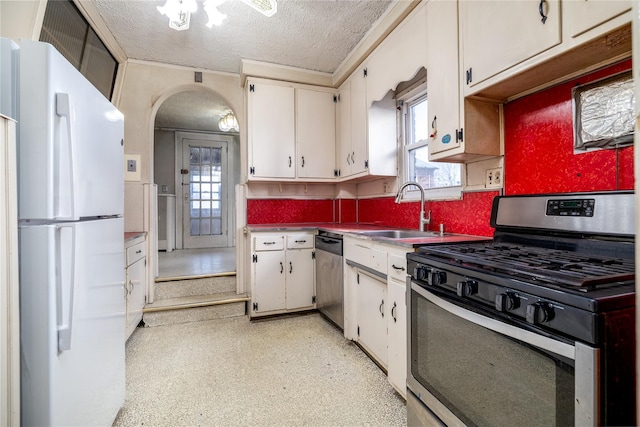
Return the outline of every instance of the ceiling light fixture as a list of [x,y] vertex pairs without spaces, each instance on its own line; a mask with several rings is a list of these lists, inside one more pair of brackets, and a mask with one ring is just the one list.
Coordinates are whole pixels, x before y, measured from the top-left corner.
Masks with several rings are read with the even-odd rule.
[[[156,7],[158,11],[169,18],[169,27],[176,30],[180,31],[188,29],[190,24],[190,15],[197,10],[197,5],[196,0],[166,0],[165,5]],[[218,10],[219,6],[227,0],[204,0],[203,7],[208,16],[209,20],[205,26],[211,28],[215,25],[221,25],[224,20],[227,16]],[[273,16],[277,11],[277,0],[240,0],[243,2],[268,17]]]
[[233,113],[234,112],[229,112],[221,117],[219,121],[218,126],[221,131],[228,132],[232,130],[239,132],[239,126],[237,121]]

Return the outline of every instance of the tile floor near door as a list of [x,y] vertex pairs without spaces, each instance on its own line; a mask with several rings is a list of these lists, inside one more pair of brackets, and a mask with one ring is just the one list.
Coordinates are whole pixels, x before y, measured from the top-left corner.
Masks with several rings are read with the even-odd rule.
[[341,332],[315,313],[250,322],[246,317],[137,329],[127,343],[127,392],[125,404],[113,426],[355,426],[359,425],[406,426],[406,407],[403,399],[392,389],[384,373],[353,343],[344,339]]
[[236,272],[235,257],[235,247],[228,248],[183,249],[174,250],[170,252],[158,251],[159,279],[175,278],[199,276],[231,272]]

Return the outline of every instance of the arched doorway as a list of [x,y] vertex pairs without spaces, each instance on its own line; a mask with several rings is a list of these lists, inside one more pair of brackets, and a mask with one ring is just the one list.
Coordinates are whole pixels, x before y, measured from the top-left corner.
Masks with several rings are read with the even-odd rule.
[[[221,123],[221,119],[234,112],[223,98],[211,91],[187,90],[168,97],[160,106],[155,117],[154,132],[154,179],[158,192],[158,248],[162,251],[159,255],[159,277],[168,277],[198,276],[223,272],[232,266],[235,272],[235,225],[235,197],[234,188],[240,179],[239,131]],[[166,256],[175,250],[180,252]]]

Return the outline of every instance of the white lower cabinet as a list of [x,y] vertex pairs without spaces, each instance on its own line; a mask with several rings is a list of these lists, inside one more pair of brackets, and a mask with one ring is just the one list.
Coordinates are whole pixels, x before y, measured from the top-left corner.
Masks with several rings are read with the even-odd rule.
[[251,304],[250,316],[254,317],[315,308],[315,266],[314,237],[313,233],[252,233]]
[[391,384],[406,399],[407,360],[407,324],[406,301],[406,254],[402,256],[389,253],[389,272],[387,286],[387,299],[389,307],[389,313],[387,326],[388,340],[388,379]]
[[146,242],[143,236],[142,241],[135,240],[128,245],[126,249],[126,280],[125,284],[126,318],[126,337],[128,338],[133,332],[142,319],[144,307],[146,303]]
[[358,341],[370,354],[381,365],[386,368],[387,364],[387,320],[385,314],[387,310],[385,299],[387,298],[387,287],[386,280],[362,270],[357,271],[357,331]]
[[406,282],[407,268],[406,255],[412,248],[394,245],[389,245],[345,236],[344,244],[345,274],[345,337],[355,341],[381,366],[387,370],[389,382],[402,396],[406,398],[407,358],[407,335]]

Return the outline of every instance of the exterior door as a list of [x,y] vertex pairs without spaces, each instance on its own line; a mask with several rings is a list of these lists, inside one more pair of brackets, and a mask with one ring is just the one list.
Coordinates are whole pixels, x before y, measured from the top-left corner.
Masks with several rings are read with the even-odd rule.
[[211,140],[182,138],[182,165],[181,174],[182,178],[183,242],[183,248],[228,247],[228,198],[226,181],[228,180],[227,172],[227,142],[216,140],[213,135]]

